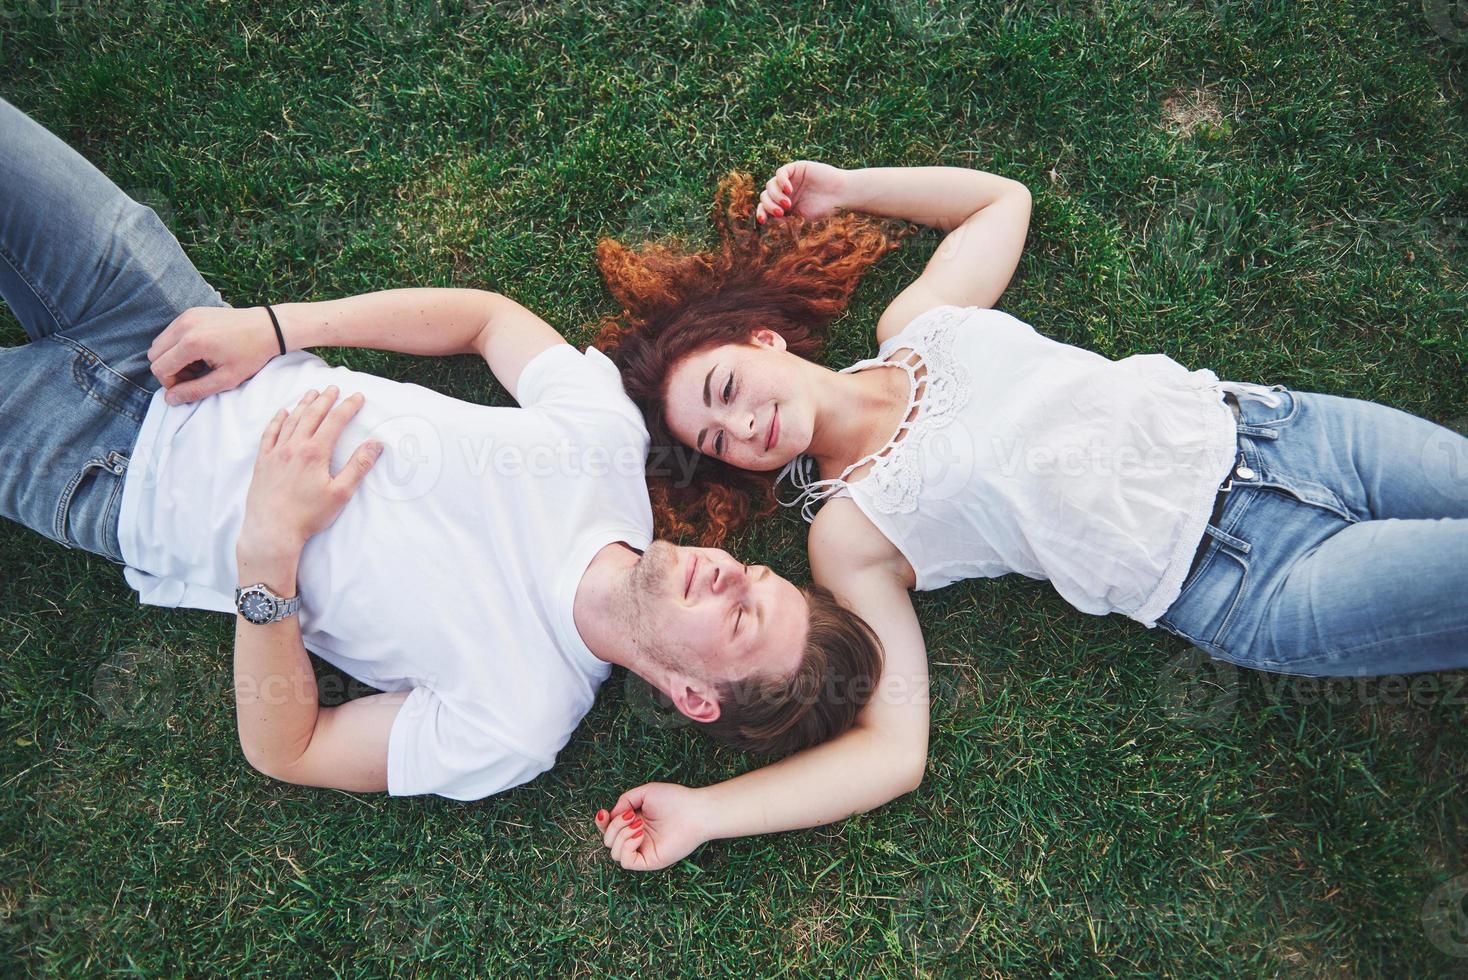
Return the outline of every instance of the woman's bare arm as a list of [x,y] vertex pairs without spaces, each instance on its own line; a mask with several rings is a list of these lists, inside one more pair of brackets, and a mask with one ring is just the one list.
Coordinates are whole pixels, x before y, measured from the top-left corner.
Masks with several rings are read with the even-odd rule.
[[928,675],[924,641],[908,595],[910,571],[899,555],[849,500],[829,502],[813,525],[809,539],[814,577],[867,620],[884,647],[882,679],[851,730],[825,743],[727,781],[697,790],[666,783],[647,784],[623,794],[611,811],[598,814],[597,824],[614,859],[630,870],[656,870],[671,865],[708,840],[799,829],[833,822],[881,805],[918,787],[925,769],[928,734]]
[[992,307],[1013,278],[1026,238],[1031,212],[1031,195],[1024,183],[981,170],[949,167],[873,168],[844,170],[811,161],[798,161],[781,167],[763,189],[757,215],[761,223],[795,213],[812,219],[842,209],[915,222],[948,232],[920,276],[894,299],[879,319],[877,337],[880,343],[901,330],[918,315],[940,305]]

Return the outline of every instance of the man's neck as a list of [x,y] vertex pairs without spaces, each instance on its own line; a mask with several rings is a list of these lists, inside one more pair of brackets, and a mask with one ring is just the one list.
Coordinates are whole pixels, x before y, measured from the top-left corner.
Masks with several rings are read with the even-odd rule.
[[632,658],[626,648],[626,579],[639,559],[639,553],[621,541],[610,543],[598,551],[589,564],[577,588],[573,604],[573,623],[588,648],[597,659],[617,666],[632,667]]

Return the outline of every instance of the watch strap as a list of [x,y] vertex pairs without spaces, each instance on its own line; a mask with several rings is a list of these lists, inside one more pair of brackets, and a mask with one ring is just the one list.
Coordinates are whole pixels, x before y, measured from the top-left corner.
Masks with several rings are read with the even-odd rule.
[[280,620],[296,614],[299,610],[301,603],[301,596],[298,594],[290,599],[282,599],[276,614],[272,622]]

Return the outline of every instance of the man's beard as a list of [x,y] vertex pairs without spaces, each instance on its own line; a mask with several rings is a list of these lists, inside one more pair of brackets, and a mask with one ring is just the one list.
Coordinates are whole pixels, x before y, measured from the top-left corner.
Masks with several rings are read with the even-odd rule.
[[670,582],[678,567],[676,547],[661,540],[650,543],[626,579],[626,617],[624,628],[639,652],[665,667],[672,669],[681,669],[685,666],[666,647],[665,643],[659,642],[656,611],[659,604],[666,601],[672,593]]

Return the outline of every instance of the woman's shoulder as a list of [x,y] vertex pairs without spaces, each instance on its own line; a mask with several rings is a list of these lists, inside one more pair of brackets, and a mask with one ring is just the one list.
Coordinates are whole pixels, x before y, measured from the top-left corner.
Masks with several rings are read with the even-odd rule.
[[901,553],[849,496],[831,499],[816,513],[808,531],[808,551],[813,567],[850,567],[890,561]]
[[877,357],[881,358],[905,346],[921,349],[937,340],[945,339],[960,330],[978,330],[998,324],[1015,325],[1028,329],[1028,325],[1002,310],[984,307],[964,307],[945,304],[933,307],[917,315],[907,324],[880,344]]

